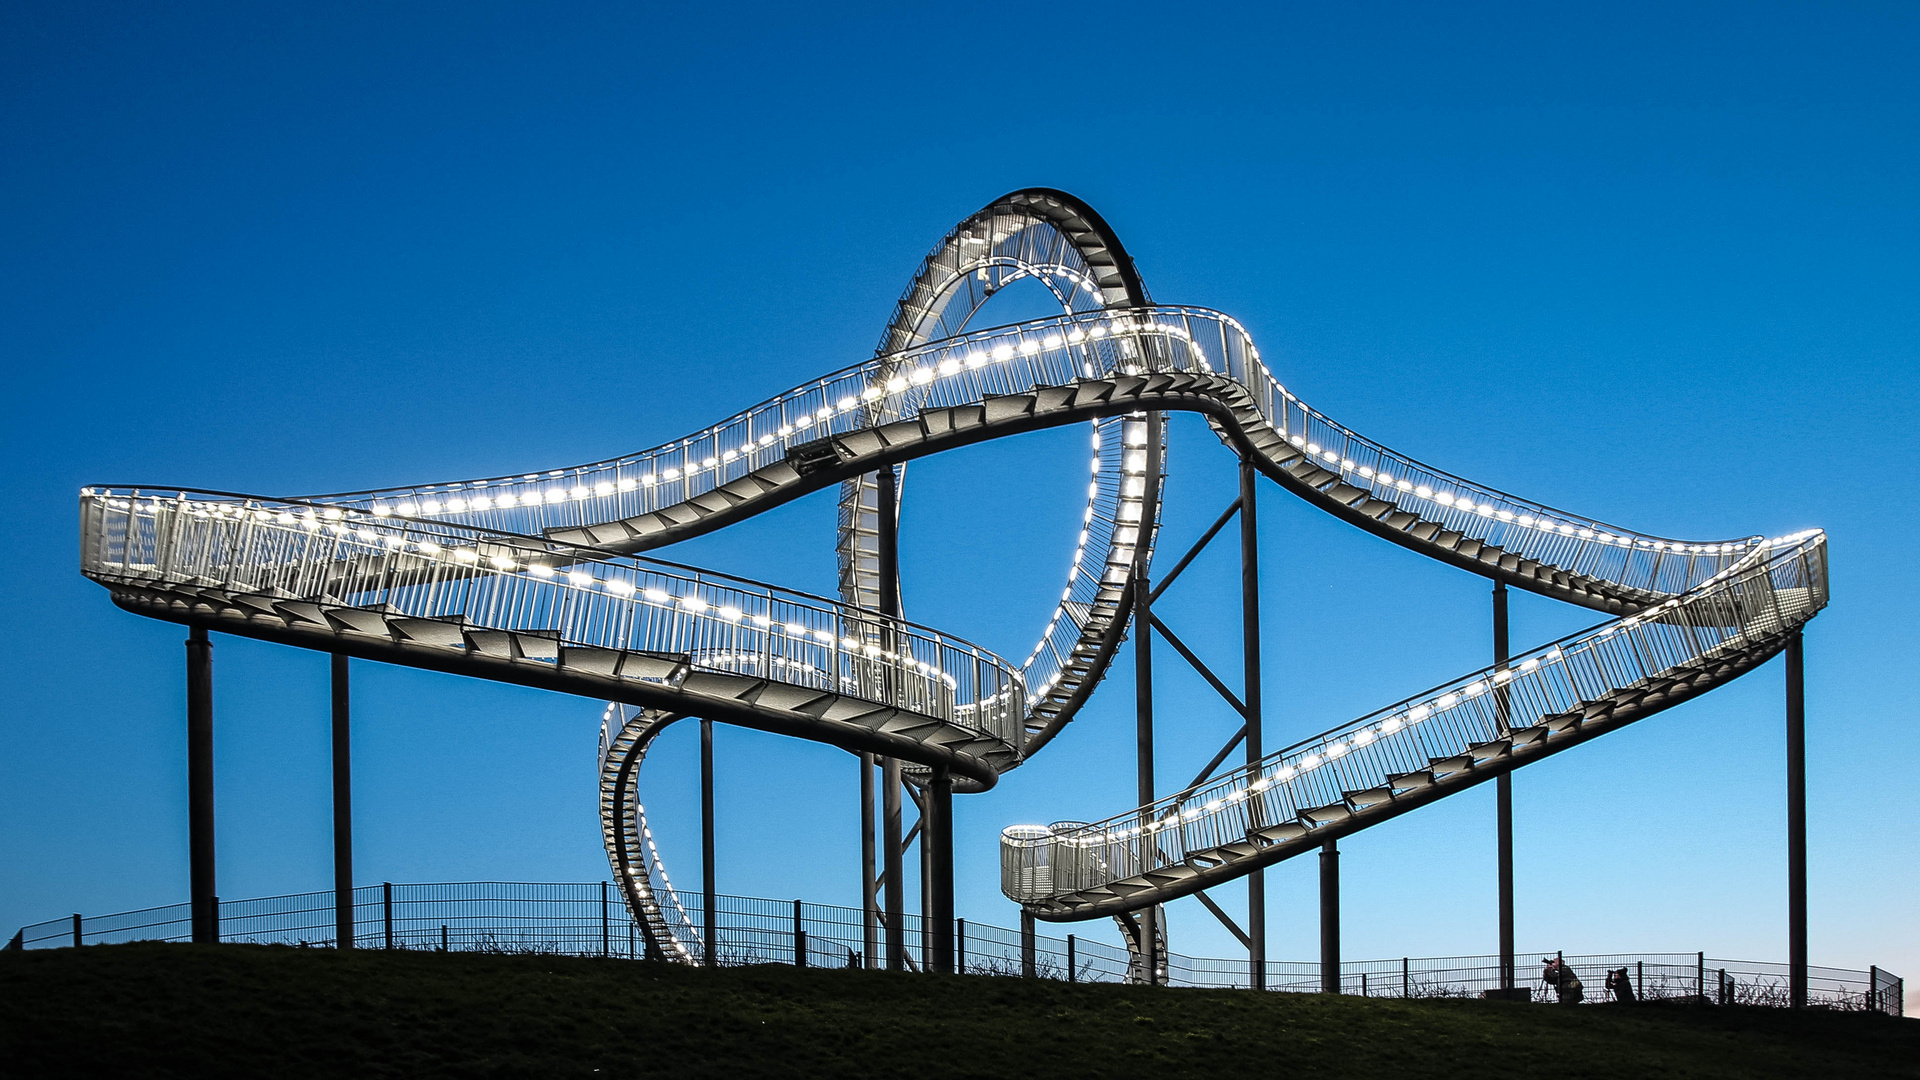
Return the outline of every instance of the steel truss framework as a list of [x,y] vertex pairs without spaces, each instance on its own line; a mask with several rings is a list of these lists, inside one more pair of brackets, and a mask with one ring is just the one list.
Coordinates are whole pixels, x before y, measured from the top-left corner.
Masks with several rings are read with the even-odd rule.
[[[1797,689],[1799,629],[1828,602],[1825,534],[1687,542],[1622,528],[1458,478],[1365,438],[1306,405],[1275,379],[1240,323],[1212,309],[1154,304],[1116,235],[1088,206],[1061,192],[1034,188],[1006,195],[957,225],[919,266],[871,359],[797,387],[701,431],[639,453],[568,468],[401,488],[283,499],[173,488],[96,487],[82,490],[82,569],[127,610],[193,627],[189,656],[197,895],[212,896],[210,630],[604,699],[600,804],[609,863],[653,954],[694,961],[710,935],[671,889],[636,791],[646,748],[673,721],[692,716],[830,743],[862,756],[863,793],[879,770],[884,842],[876,859],[868,794],[867,955],[901,963],[903,850],[918,835],[929,924],[951,926],[951,793],[983,790],[1045,746],[1078,712],[1135,626],[1141,742],[1140,807],[1098,822],[1009,827],[1002,838],[1002,890],[1032,918],[1056,921],[1116,916],[1127,929],[1140,979],[1155,980],[1165,945],[1158,905],[1196,893],[1250,946],[1256,983],[1264,953],[1258,901],[1243,932],[1202,891],[1261,868],[1312,850],[1331,861],[1338,839],[1690,699],[1787,650]],[[1509,587],[1597,610],[1609,621],[1562,640],[1508,657],[1499,614],[1495,664],[1270,754],[1260,745],[1255,490],[1259,476],[1348,524],[1495,583],[1500,613]],[[1033,649],[1017,662],[900,617],[895,526],[906,461],[985,440],[1074,423],[1091,424],[1090,488],[1063,590]],[[1237,696],[1152,615],[1149,576],[1159,517],[1166,412],[1197,412],[1242,462],[1241,497],[1201,543],[1239,512],[1243,563],[1244,687]],[[840,489],[838,601],[640,556],[834,485]],[[1151,775],[1151,639],[1157,634],[1204,673],[1246,723],[1193,785],[1162,798]],[[1052,291],[1061,315],[984,330],[969,325],[995,292],[1024,279]],[[344,773],[346,668],[336,661],[335,755]],[[928,964],[950,970],[953,944],[934,934]],[[921,823],[902,835],[901,791],[921,808]],[[1804,906],[1796,908],[1795,961],[1804,969]],[[1211,775],[1244,742],[1245,764]]]

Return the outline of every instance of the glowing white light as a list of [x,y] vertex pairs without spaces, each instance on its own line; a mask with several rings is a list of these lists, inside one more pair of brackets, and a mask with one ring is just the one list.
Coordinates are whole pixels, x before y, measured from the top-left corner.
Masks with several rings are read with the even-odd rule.
[[610,592],[620,596],[632,596],[635,591],[635,583],[623,578],[613,578],[605,581],[605,588]]
[[570,585],[583,588],[589,587],[594,583],[594,579],[590,573],[582,570],[573,570],[568,572],[567,579]]
[[709,605],[699,597],[692,596],[682,597],[680,602],[682,607],[689,611],[697,614],[706,610]]
[[670,603],[672,596],[663,590],[656,588],[646,588],[643,593],[644,598],[651,603],[660,604]]

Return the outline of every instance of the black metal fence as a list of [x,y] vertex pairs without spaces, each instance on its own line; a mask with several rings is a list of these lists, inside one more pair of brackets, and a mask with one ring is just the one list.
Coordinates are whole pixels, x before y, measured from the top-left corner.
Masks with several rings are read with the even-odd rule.
[[[361,886],[353,891],[355,943],[358,947],[584,955],[635,958],[645,955],[644,941],[615,888],[607,883],[466,882]],[[726,966],[769,963],[840,967],[877,966],[865,952],[864,914],[857,908],[721,894],[715,897],[718,931],[713,960]],[[1588,1000],[1604,1000],[1607,973],[1621,970],[1639,999],[1785,1007],[1788,1001],[1788,965],[1712,958],[1696,953],[1566,955],[1564,961],[1584,983]],[[962,920],[955,924],[957,965],[963,973],[1119,983],[1130,978],[1130,955],[1124,948],[1071,935],[1060,938]],[[1497,956],[1356,960],[1341,964],[1342,993],[1377,997],[1469,997],[1500,986]],[[332,947],[335,943],[334,896],[331,890],[216,903],[219,936],[222,941]],[[188,903],[98,916],[72,916],[22,927],[8,947],[34,949],[149,940],[188,941],[191,931]],[[1820,1007],[1903,1015],[1904,980],[1876,967],[1864,972],[1815,966],[1809,970],[1809,1001]],[[1167,983],[1185,987],[1246,988],[1251,982],[1246,960],[1166,956]],[[1318,963],[1268,960],[1265,983],[1269,990],[1311,992],[1321,989]],[[922,968],[926,951],[919,917],[909,914],[903,926],[909,968]],[[1518,981],[1540,1001],[1552,997],[1524,963]],[[704,895],[681,891],[679,900],[690,913],[703,909]],[[705,959],[706,942],[685,942],[697,959]]]

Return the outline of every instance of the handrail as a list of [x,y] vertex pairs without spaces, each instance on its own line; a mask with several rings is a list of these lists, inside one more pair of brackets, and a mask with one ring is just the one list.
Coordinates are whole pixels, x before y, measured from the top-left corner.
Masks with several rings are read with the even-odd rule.
[[1239,846],[1261,847],[1277,826],[1307,837],[1317,828],[1354,815],[1353,795],[1375,791],[1377,805],[1390,806],[1397,778],[1416,777],[1419,788],[1431,783],[1434,765],[1487,747],[1495,754],[1528,744],[1558,717],[1577,722],[1583,709],[1700,661],[1774,647],[1826,603],[1825,535],[1816,532],[1775,540],[1694,590],[1635,615],[1601,624],[1390,705],[1147,806],[1102,821],[1047,828],[1015,826],[1003,835],[1003,890],[1011,899],[1037,905],[1193,861]]

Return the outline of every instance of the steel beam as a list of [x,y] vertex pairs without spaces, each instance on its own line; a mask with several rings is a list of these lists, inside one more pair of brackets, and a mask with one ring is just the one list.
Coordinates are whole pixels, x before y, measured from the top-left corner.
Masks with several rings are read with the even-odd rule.
[[349,658],[344,654],[335,653],[331,655],[331,707],[333,845],[336,948],[354,948],[356,936],[354,902],[352,837]]
[[[882,758],[882,815],[885,886],[885,914],[886,968],[900,971],[905,965],[904,917],[905,913],[904,874],[902,855],[902,769],[898,758]],[[893,620],[900,617],[898,566],[898,486],[894,468],[890,465],[876,472],[876,534],[881,614]]]
[[1802,632],[1796,628],[1791,634],[1786,649],[1787,835],[1790,1006],[1796,1010],[1807,1007],[1808,986],[1805,741],[1804,688],[1804,664]]
[[703,893],[703,932],[704,938],[703,961],[706,967],[716,967],[718,959],[717,920],[713,751],[713,722],[703,718],[701,724],[700,768],[701,782]]
[[861,849],[862,867],[863,951],[860,965],[868,970],[878,966],[879,915],[877,907],[877,888],[878,872],[876,864],[875,835],[876,825],[874,779],[876,760],[874,754],[863,753],[859,755],[860,767],[861,817],[862,839]]
[[1339,870],[1339,856],[1336,840],[1329,840],[1323,845],[1320,856],[1320,948],[1321,988],[1324,993],[1341,994]]
[[954,871],[952,853],[952,780],[950,770],[935,767],[928,799],[928,819],[922,846],[931,864],[929,891],[931,895],[930,919],[923,926],[923,936],[928,939],[929,966],[935,973],[950,974],[955,971],[954,940]]
[[[1251,766],[1262,758],[1262,689],[1257,512],[1257,473],[1251,462],[1243,457],[1239,462],[1240,493],[1238,503],[1240,517],[1242,614],[1243,618],[1243,686],[1242,705],[1247,763]],[[1266,947],[1266,902],[1263,870],[1257,869],[1247,876],[1249,975],[1252,989],[1265,989]]]
[[[1149,539],[1153,529],[1160,484],[1160,417],[1156,412],[1146,416],[1146,436],[1143,510],[1134,547],[1134,592],[1136,695],[1136,784],[1138,805],[1147,806],[1155,800],[1152,662],[1151,658],[1152,628]],[[1140,912],[1143,963],[1148,985],[1158,985],[1160,979],[1158,910],[1151,903]]]
[[212,650],[206,630],[194,626],[186,643],[186,682],[190,864],[190,910],[191,940],[196,943],[217,943],[218,937],[216,902],[214,790]]
[[[1501,989],[1510,991],[1516,987],[1516,962],[1515,958],[1512,787],[1512,771],[1502,771],[1496,780],[1497,837],[1498,939]],[[1493,609],[1493,657],[1496,667],[1505,667],[1510,657],[1507,585],[1497,581],[1492,589]],[[1509,695],[1505,686],[1495,690],[1496,720],[1501,734],[1506,734],[1509,726]]]

